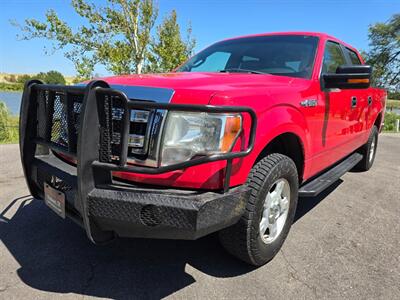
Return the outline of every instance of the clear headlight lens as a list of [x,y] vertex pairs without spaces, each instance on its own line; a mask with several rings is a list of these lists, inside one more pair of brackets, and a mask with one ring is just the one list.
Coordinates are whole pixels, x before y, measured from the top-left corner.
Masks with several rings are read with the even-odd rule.
[[173,111],[168,113],[165,129],[165,135],[163,140],[161,158],[161,165],[165,166],[187,161],[198,155],[206,155],[230,152],[242,128],[242,119],[240,114],[195,113],[187,112],[175,112]]

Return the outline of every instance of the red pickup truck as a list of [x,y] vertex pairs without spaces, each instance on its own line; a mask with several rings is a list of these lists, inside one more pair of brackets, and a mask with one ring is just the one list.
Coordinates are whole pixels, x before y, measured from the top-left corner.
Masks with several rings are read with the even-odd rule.
[[69,217],[84,228],[90,240],[96,243],[103,243],[117,236],[180,239],[196,239],[218,230],[222,245],[235,256],[253,265],[261,265],[271,260],[283,244],[293,221],[299,196],[315,196],[350,169],[368,170],[373,163],[384,116],[386,92],[370,86],[371,69],[353,47],[325,34],[304,32],[253,35],[225,40],[214,44],[197,54],[173,72],[165,74],[114,76],[72,86],[48,85],[36,80],[27,81],[23,95],[20,117],[20,145],[22,164],[31,194],[44,202],[63,218]]

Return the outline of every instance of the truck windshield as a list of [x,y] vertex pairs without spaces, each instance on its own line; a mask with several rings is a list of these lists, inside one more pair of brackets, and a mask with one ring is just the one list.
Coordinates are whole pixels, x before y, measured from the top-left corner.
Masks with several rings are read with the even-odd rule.
[[257,74],[269,74],[305,78],[310,78],[312,73],[315,55],[318,43],[318,38],[314,36],[298,35],[273,35],[271,36],[260,36],[235,39],[219,42],[205,49],[190,59],[176,70],[178,72],[235,72]]

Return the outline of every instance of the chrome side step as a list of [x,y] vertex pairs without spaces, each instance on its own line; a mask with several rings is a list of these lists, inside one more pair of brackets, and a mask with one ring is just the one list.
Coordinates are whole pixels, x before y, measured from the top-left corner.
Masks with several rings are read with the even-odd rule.
[[352,169],[363,157],[360,153],[354,153],[348,157],[341,162],[340,163],[304,185],[299,189],[299,197],[312,197],[317,195],[328,187],[336,181],[343,175],[348,171]]

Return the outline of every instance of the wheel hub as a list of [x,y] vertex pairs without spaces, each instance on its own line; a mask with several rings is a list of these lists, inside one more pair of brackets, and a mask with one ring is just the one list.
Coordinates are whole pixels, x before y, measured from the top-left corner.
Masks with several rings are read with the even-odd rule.
[[273,242],[281,233],[286,222],[287,217],[289,209],[290,199],[290,186],[287,180],[282,178],[276,181],[271,187],[271,188],[267,194],[264,202],[263,213],[260,223],[260,235],[264,243],[268,244]]
[[278,218],[281,214],[281,209],[280,205],[279,200],[278,201],[274,201],[271,206],[270,210],[269,221],[270,223],[274,223]]
[[369,161],[370,163],[373,159],[375,150],[376,138],[375,136],[374,136],[371,143],[370,147],[369,156]]

